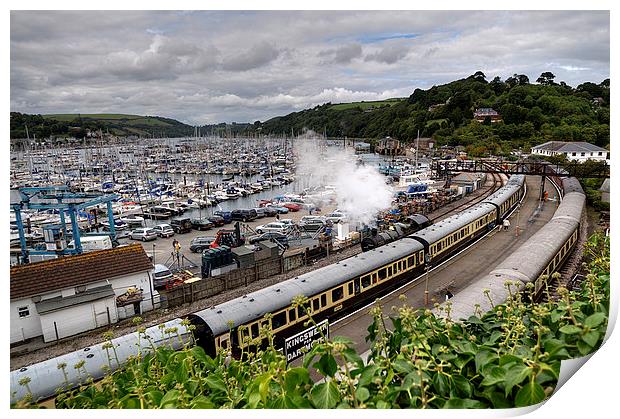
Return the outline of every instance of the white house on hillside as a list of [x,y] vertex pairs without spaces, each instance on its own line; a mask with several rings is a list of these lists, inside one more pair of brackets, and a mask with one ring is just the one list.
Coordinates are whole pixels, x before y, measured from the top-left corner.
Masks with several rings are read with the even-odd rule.
[[572,142],[550,141],[543,144],[531,148],[531,154],[546,156],[553,156],[563,154],[569,160],[581,162],[588,160],[604,161],[609,165],[609,151],[596,145],[585,142]]
[[46,343],[96,328],[110,325],[121,319],[150,310],[159,302],[159,295],[153,291],[151,273],[154,267],[140,244],[133,245],[98,251],[12,267],[10,275],[10,313],[11,344],[42,336]]

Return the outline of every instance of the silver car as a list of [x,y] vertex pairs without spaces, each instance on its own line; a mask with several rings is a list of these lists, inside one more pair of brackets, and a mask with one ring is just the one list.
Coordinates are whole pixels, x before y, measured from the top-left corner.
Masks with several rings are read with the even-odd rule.
[[156,231],[159,237],[170,237],[174,235],[175,233],[172,227],[168,224],[159,224],[155,226],[152,229]]
[[134,240],[148,241],[152,240],[156,240],[158,236],[158,234],[154,229],[150,228],[140,228],[133,230],[130,234],[130,238]]

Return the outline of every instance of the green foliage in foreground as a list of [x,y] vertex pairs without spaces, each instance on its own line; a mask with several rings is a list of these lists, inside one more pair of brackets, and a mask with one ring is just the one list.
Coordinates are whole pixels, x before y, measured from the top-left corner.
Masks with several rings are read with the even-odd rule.
[[[132,362],[123,370],[108,376],[94,386],[86,386],[57,396],[57,407],[66,408],[397,408],[503,408],[525,406],[541,402],[551,394],[557,383],[561,360],[586,355],[599,347],[606,332],[609,303],[609,240],[602,236],[593,236],[586,247],[590,271],[577,293],[560,288],[560,301],[541,304],[525,303],[531,288],[518,293],[512,283],[505,284],[513,296],[505,304],[497,305],[489,312],[462,322],[451,321],[447,307],[447,319],[437,318],[428,310],[415,310],[405,304],[397,309],[398,317],[386,319],[379,308],[371,309],[375,320],[368,329],[373,348],[367,363],[352,349],[350,340],[338,337],[316,345],[304,357],[303,367],[287,366],[283,355],[270,346],[263,351],[247,354],[248,361],[234,360],[222,351],[213,360],[199,347],[188,346],[177,352],[165,347]],[[311,379],[311,370],[316,370],[323,379],[315,381]],[[261,330],[262,335],[272,341],[270,330]],[[295,304],[305,304],[304,298],[297,298]],[[28,402],[19,402],[18,407],[28,407]],[[389,331],[385,321],[392,322]]]

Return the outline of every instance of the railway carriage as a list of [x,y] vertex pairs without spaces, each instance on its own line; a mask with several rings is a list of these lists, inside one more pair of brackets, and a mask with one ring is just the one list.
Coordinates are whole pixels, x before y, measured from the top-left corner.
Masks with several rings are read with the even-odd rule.
[[[482,312],[490,310],[494,304],[500,304],[506,301],[509,296],[509,292],[505,285],[506,281],[511,281],[515,287],[522,289],[528,283],[533,283],[536,296],[540,296],[546,287],[543,278],[555,272],[565,261],[575,245],[578,239],[582,214],[585,209],[585,196],[577,178],[564,178],[561,183],[564,196],[552,219],[514,252],[503,261],[492,271],[461,291],[451,299],[451,316],[456,319],[467,318],[476,313],[476,303]],[[484,294],[485,288],[490,291],[488,299]],[[436,311],[436,315],[445,315],[440,311]]]
[[[375,299],[385,292],[413,279],[424,271],[427,254],[435,261],[445,258],[497,224],[518,201],[523,194],[523,176],[515,176],[502,188],[482,203],[409,236],[336,263],[216,306],[189,315],[188,319],[195,326],[194,339],[212,356],[220,348],[232,349],[233,354],[239,354],[249,341],[259,336],[261,326],[270,326],[274,333],[276,347],[282,347],[285,339],[303,329],[309,313],[317,323],[325,319],[333,321]],[[84,351],[77,351],[29,367],[24,371],[11,371],[12,401],[23,397],[25,389],[17,383],[25,376],[35,376],[46,382],[32,392],[35,399],[52,397],[55,389],[63,385],[65,379],[52,371],[58,371],[58,364],[73,362],[77,359],[84,361],[84,367],[95,380],[103,376],[100,359],[88,358]],[[126,337],[114,339],[113,344],[127,354],[137,354],[140,349],[136,345],[136,332],[126,342]],[[293,298],[300,295],[308,297],[308,313],[291,305]],[[79,378],[72,377],[71,383],[79,383]],[[180,318],[173,321],[180,324]]]

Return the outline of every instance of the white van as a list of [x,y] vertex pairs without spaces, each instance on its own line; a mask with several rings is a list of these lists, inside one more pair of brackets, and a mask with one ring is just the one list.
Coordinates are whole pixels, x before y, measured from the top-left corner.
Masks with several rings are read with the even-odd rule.
[[[100,250],[112,249],[112,241],[108,235],[102,235],[98,236],[80,236],[80,242],[82,247],[82,251],[85,252]],[[75,243],[73,239],[68,245],[69,248],[75,248]]]

